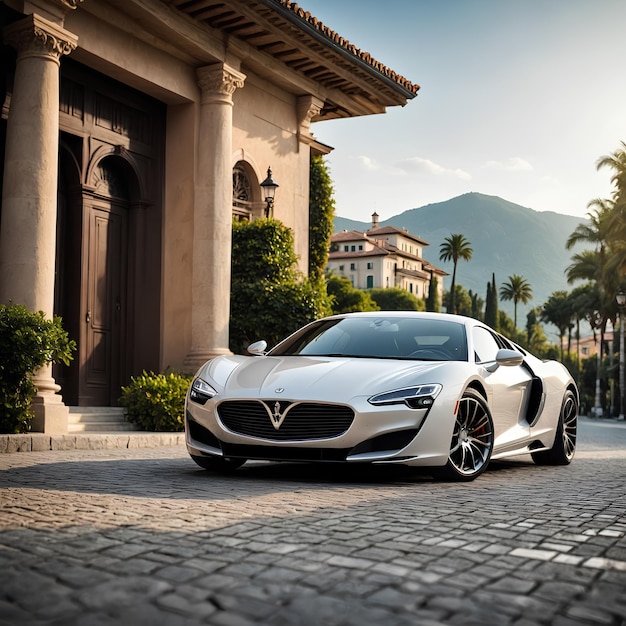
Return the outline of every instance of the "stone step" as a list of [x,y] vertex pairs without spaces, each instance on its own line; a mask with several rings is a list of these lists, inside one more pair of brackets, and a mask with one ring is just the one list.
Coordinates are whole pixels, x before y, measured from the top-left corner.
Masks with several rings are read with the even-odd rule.
[[124,410],[120,407],[69,407],[68,432],[73,433],[96,432],[121,432],[137,430],[135,426],[124,419]]

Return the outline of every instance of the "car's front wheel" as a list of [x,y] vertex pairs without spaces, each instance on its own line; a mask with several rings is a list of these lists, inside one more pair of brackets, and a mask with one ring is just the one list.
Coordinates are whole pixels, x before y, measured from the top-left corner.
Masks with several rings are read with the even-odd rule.
[[492,453],[494,442],[494,433],[493,422],[489,408],[485,399],[480,393],[473,389],[467,389],[459,402],[450,447],[450,451],[447,464],[439,470],[438,475],[448,480],[463,481],[470,481],[478,477],[486,468]]
[[534,461],[537,465],[566,465],[570,463],[573,458],[575,453],[577,433],[578,403],[574,394],[571,390],[567,390],[562,403],[556,435],[552,449],[530,453]]
[[235,470],[243,465],[246,461],[246,459],[235,459],[219,457],[210,457],[191,455],[191,457],[196,464],[206,470],[221,473],[227,473]]

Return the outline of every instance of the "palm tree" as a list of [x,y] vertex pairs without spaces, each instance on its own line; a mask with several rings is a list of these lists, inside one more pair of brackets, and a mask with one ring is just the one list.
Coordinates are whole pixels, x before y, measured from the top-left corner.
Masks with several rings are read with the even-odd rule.
[[473,250],[469,241],[461,234],[452,234],[448,237],[446,237],[440,246],[440,254],[439,259],[445,262],[453,260],[453,271],[449,299],[449,308],[448,312],[456,313],[455,296],[456,275],[457,265],[460,259],[467,261],[471,260]]
[[616,188],[615,193],[616,198],[620,197],[624,198],[626,194],[626,143],[621,141],[621,148],[610,154],[599,158],[596,164],[598,170],[604,167],[609,167],[614,170],[614,174],[610,181],[615,184]]
[[616,315],[615,294],[623,283],[626,272],[626,145],[623,141],[620,148],[610,155],[599,158],[596,168],[608,167],[614,170],[611,180],[615,187],[611,200],[595,199],[587,205],[595,209],[588,214],[589,224],[580,224],[570,236],[566,244],[569,249],[575,244],[583,241],[594,244],[594,251],[586,250],[572,257],[573,263],[565,270],[569,283],[579,279],[592,281],[597,295],[595,309],[591,315],[592,329],[600,329],[600,346],[596,379],[596,388],[593,412],[598,416],[602,413],[600,384],[602,353],[605,329],[609,319],[614,319]]
[[611,200],[596,198],[588,203],[588,208],[594,207],[594,210],[587,213],[588,223],[580,223],[570,235],[566,243],[566,248],[570,249],[575,245],[582,242],[588,242],[602,248],[606,247],[607,238],[610,226],[610,217],[614,209],[615,203]]
[[621,148],[609,155],[601,157],[596,164],[598,170],[604,167],[609,167],[614,171],[611,181],[615,186],[611,201],[605,201],[611,205],[607,217],[606,242],[610,251],[607,261],[607,271],[624,276],[626,272],[626,143],[621,142]]
[[596,329],[600,330],[600,348],[597,354],[597,363],[593,412],[597,416],[602,415],[601,392],[601,369],[605,333],[610,311],[614,306],[614,292],[609,285],[611,278],[606,274],[604,246],[600,245],[595,251],[586,250],[572,256],[573,263],[566,268],[566,276],[569,283],[579,280],[591,281],[595,288],[594,292],[593,309],[590,313],[588,320],[594,332],[594,339]]
[[580,321],[587,320],[595,333],[595,329],[593,325],[595,317],[597,294],[598,293],[597,284],[592,282],[588,282],[574,288],[569,295],[571,309],[575,319],[575,323],[577,351],[576,357],[577,369],[577,380],[580,381],[580,367],[581,363],[580,348]]
[[508,277],[508,282],[503,283],[501,287],[501,300],[513,300],[514,304],[514,325],[517,329],[517,305],[519,301],[526,305],[532,298],[532,289],[528,281],[521,276],[517,275],[513,275]]
[[543,322],[550,323],[557,327],[559,332],[560,348],[560,360],[563,361],[564,352],[563,347],[565,334],[572,325],[573,312],[567,291],[555,291],[550,296],[541,309],[540,318]]

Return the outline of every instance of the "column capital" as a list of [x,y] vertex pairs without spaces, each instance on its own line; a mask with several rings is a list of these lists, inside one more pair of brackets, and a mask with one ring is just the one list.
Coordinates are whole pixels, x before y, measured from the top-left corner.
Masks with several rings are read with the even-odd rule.
[[246,79],[246,75],[222,63],[206,66],[197,69],[198,84],[201,90],[201,100],[202,104],[214,102],[232,103],[232,96],[237,88],[242,88]]
[[9,44],[17,50],[19,56],[46,56],[58,61],[61,56],[69,54],[76,48],[78,40],[77,36],[36,14],[32,14],[6,27],[3,31],[3,38],[5,43]]

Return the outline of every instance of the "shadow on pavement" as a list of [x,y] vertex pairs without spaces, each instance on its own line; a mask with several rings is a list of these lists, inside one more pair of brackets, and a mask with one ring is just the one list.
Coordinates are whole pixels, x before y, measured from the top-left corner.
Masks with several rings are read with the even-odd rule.
[[493,461],[483,476],[470,483],[455,483],[435,480],[426,468],[414,468],[389,466],[289,463],[250,461],[230,474],[220,474],[206,471],[196,466],[190,458],[151,458],[49,463],[11,468],[0,473],[0,488],[27,488],[152,498],[183,499],[189,498],[210,499],[228,499],[236,496],[229,487],[248,490],[256,495],[291,490],[296,486],[299,490],[380,488],[422,485],[439,488],[455,486],[466,488],[470,485],[486,486],[494,475],[517,471],[530,472],[536,469],[531,460]]

